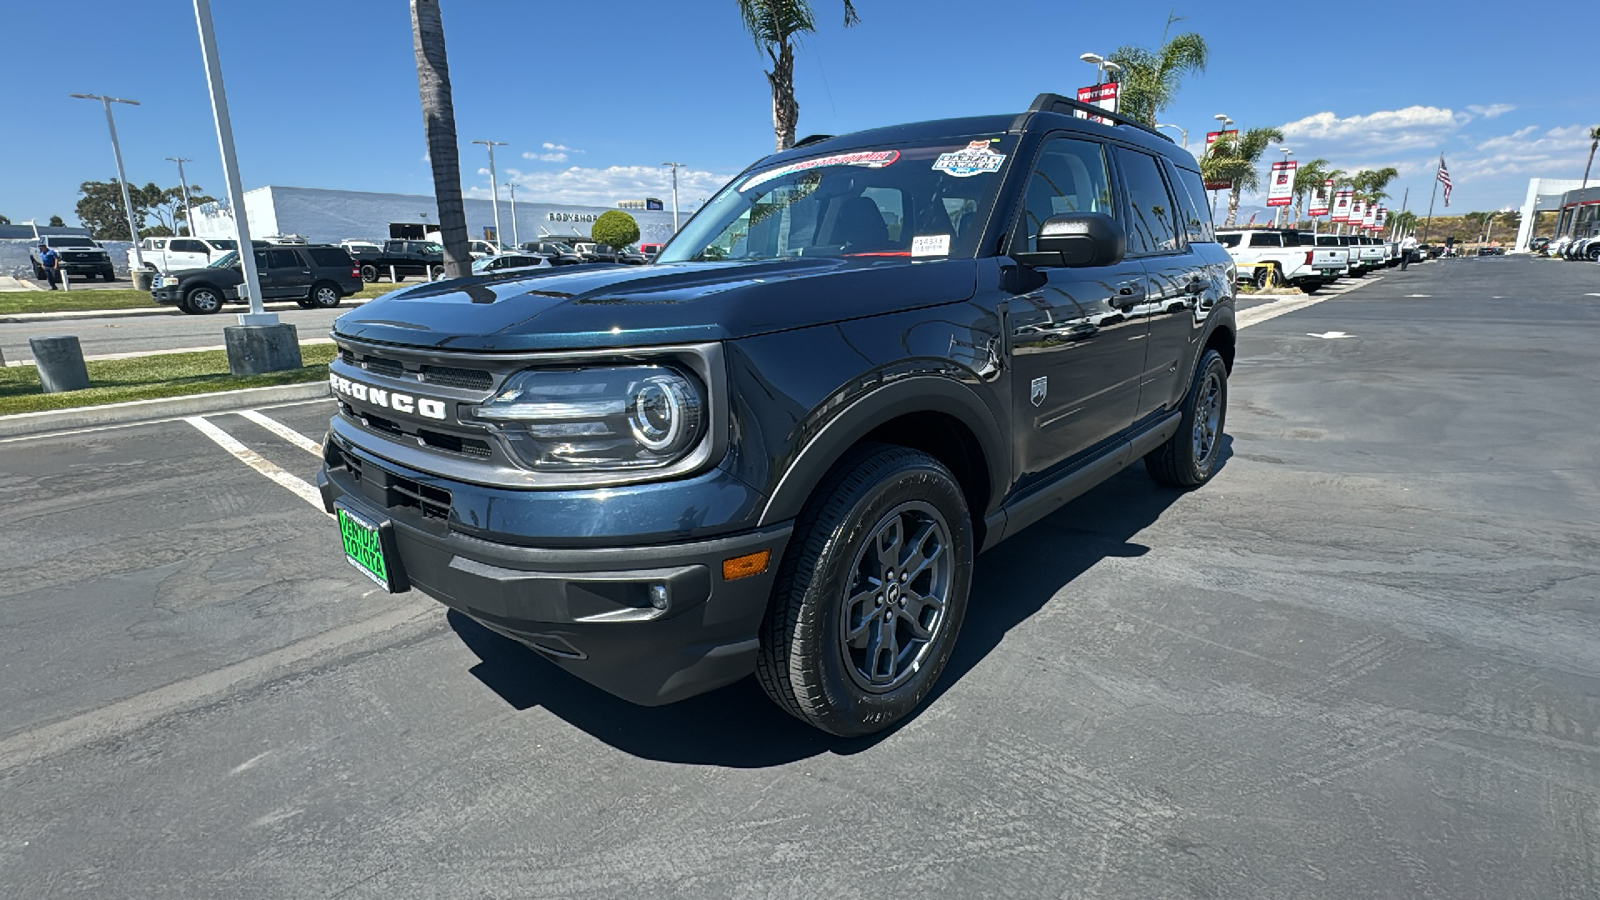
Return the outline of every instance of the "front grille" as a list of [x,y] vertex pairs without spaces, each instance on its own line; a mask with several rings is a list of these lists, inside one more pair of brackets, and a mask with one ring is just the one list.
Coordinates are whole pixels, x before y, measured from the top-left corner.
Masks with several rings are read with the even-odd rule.
[[493,455],[489,444],[480,440],[431,431],[426,429],[419,429],[416,436],[430,447],[483,459],[488,459]]
[[339,456],[344,467],[358,484],[365,482],[382,489],[383,504],[388,508],[414,508],[425,518],[448,521],[453,497],[449,490],[424,484],[374,465],[368,466],[352,453],[340,450]]
[[489,390],[493,383],[493,376],[487,371],[428,365],[423,365],[421,369],[424,382],[477,390]]
[[365,357],[361,364],[365,369],[388,377],[397,378],[403,378],[405,373],[403,364],[398,361],[376,357]]

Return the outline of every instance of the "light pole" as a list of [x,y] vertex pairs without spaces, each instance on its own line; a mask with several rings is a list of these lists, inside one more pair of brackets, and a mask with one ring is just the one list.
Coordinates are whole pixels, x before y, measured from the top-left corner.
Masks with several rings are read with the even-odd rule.
[[243,288],[249,297],[250,313],[238,316],[241,325],[277,325],[278,319],[275,313],[266,313],[262,305],[259,274],[249,231],[249,226],[220,63],[208,0],[194,0],[202,52],[224,171],[224,175],[238,243],[238,251],[245,280]]
[[515,182],[508,182],[504,185],[509,188],[510,196],[510,214],[512,219],[513,241],[513,247],[516,248],[520,246],[515,205]]
[[[1291,149],[1286,147],[1280,147],[1280,151],[1284,154],[1284,162],[1287,163],[1290,159],[1292,155]],[[1288,221],[1288,205],[1286,204],[1283,208],[1284,227],[1287,227]],[[1277,216],[1275,210],[1274,226],[1277,227]],[[1291,196],[1292,194],[1292,182],[1291,184]]]
[[[1218,140],[1219,142],[1225,138],[1227,127],[1234,123],[1231,118],[1224,114],[1216,114],[1213,118],[1219,122]],[[1215,205],[1216,191],[1211,191],[1211,212],[1213,220],[1215,219]],[[1205,152],[1208,157],[1212,151],[1212,146],[1208,144]]]
[[1090,52],[1080,55],[1080,61],[1096,66],[1097,72],[1096,86],[1105,83],[1105,74],[1108,70],[1114,72],[1120,72],[1121,68],[1119,64],[1110,61],[1098,54]]
[[507,146],[506,142],[484,141],[479,140],[470,142],[487,146],[491,175],[492,204],[495,223],[495,240],[497,247],[502,239],[500,219],[498,211],[498,185],[494,159],[494,146]]
[[130,197],[112,112],[110,104],[114,102],[136,106],[141,104],[137,101],[92,94],[71,94],[71,98],[97,100],[102,102],[107,120],[117,172],[132,242],[136,268],[142,270],[144,265],[139,247],[140,240],[137,227],[133,216]]
[[177,165],[180,175],[180,181],[189,236],[193,237],[195,232],[189,196],[183,164],[193,160],[186,158],[180,158],[166,157],[167,161],[174,161]]
[[674,235],[679,229],[679,215],[677,170],[687,165],[675,162],[667,162],[659,165],[669,168],[671,172],[674,225]]
[[1187,130],[1179,126],[1170,124],[1157,124],[1155,128],[1171,128],[1179,130],[1181,135],[1181,149],[1187,149]]

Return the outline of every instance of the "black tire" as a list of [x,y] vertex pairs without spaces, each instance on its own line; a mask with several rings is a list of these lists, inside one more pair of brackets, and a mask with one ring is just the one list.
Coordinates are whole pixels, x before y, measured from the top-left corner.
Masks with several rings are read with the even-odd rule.
[[403,282],[407,276],[397,270],[393,276],[392,281],[397,284]]
[[1276,266],[1267,265],[1257,267],[1254,271],[1252,278],[1253,285],[1259,290],[1269,289],[1281,282]]
[[319,282],[312,286],[308,300],[309,304],[308,308],[330,309],[338,307],[342,301],[342,296],[337,286],[330,282]]
[[430,280],[437,280],[441,278],[445,275],[445,268],[441,265],[432,266],[429,274]]
[[360,275],[364,282],[369,283],[373,283],[377,282],[380,276],[376,267],[370,264],[365,264],[360,267]]
[[[950,657],[966,610],[974,550],[970,516],[962,490],[948,470],[933,457],[913,449],[873,444],[854,449],[819,486],[801,516],[779,572],[762,628],[756,676],[767,693],[783,710],[824,731],[841,736],[859,736],[889,728],[909,716],[925,700]],[[842,632],[847,614],[857,619],[857,641]],[[913,575],[903,564],[919,560]],[[886,550],[881,539],[899,537]]]
[[299,298],[294,301],[296,305],[303,309],[312,309],[316,308],[312,300],[308,298]]
[[221,310],[223,303],[222,293],[214,288],[202,285],[191,289],[184,297],[183,306],[184,311],[196,315],[208,315],[217,313]]
[[1181,421],[1177,432],[1164,443],[1144,457],[1147,471],[1158,483],[1192,489],[1204,484],[1215,474],[1226,417],[1228,372],[1224,360],[1217,351],[1208,349],[1203,353],[1190,389],[1183,405]]

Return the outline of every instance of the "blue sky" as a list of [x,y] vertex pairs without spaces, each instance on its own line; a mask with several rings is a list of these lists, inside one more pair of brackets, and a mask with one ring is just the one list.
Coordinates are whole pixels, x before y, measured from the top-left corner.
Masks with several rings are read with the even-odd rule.
[[[1243,125],[1284,125],[1297,158],[1326,157],[1336,168],[1398,167],[1392,207],[1410,186],[1412,210],[1426,209],[1434,159],[1444,151],[1456,183],[1451,212],[1521,205],[1529,176],[1580,178],[1588,146],[1582,130],[1600,118],[1594,82],[1556,76],[1588,51],[1578,44],[1580,29],[1483,3],[1426,4],[1206,3],[857,0],[863,24],[844,30],[838,0],[813,0],[821,25],[797,56],[800,134],[842,132],[903,121],[1020,110],[1042,89],[1068,93],[1094,79],[1079,53],[1158,43],[1169,8],[1188,18],[1174,27],[1204,35],[1213,53],[1207,73],[1190,79],[1163,120],[1188,128],[1193,147],[1221,111]],[[496,153],[501,181],[517,179],[519,199],[605,203],[640,195],[668,196],[662,160],[689,163],[680,177],[686,207],[773,147],[763,58],[740,27],[733,1],[552,3],[512,0],[443,0],[465,186],[487,197],[486,157],[473,138],[510,142]],[[9,90],[0,95],[0,212],[17,221],[58,214],[73,222],[77,183],[115,173],[99,105],[66,97],[74,91],[140,99],[140,108],[118,107],[118,128],[130,181],[176,184],[171,156],[193,157],[188,177],[216,196],[224,189],[191,3],[180,0],[79,0],[70,5],[18,2],[7,9]],[[423,193],[430,191],[407,8],[401,0],[213,0],[214,14],[246,189],[266,184]],[[1360,41],[1344,40],[1359,21]]]

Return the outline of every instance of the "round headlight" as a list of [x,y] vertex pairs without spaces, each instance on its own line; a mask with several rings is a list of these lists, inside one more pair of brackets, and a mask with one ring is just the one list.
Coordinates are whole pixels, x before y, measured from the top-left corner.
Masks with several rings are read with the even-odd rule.
[[630,421],[634,437],[648,450],[659,453],[671,450],[686,435],[697,432],[699,412],[695,399],[690,393],[687,385],[680,376],[653,376],[638,385],[630,407]]

